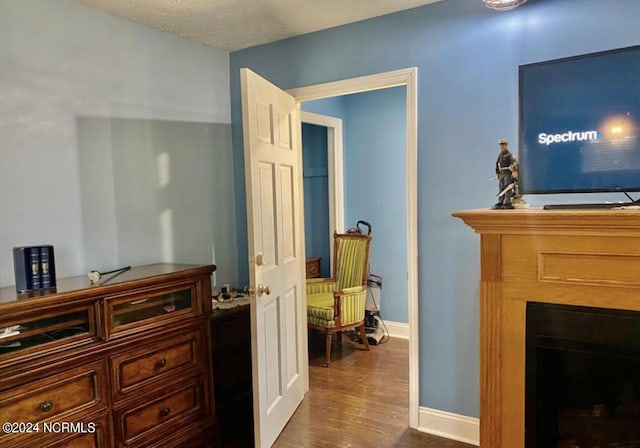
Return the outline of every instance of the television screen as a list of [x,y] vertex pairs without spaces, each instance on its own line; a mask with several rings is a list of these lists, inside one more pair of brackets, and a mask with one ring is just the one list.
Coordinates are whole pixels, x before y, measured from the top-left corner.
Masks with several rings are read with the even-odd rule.
[[640,191],[640,46],[621,49],[520,66],[520,126],[519,141],[520,187],[521,193],[565,193],[623,191]]

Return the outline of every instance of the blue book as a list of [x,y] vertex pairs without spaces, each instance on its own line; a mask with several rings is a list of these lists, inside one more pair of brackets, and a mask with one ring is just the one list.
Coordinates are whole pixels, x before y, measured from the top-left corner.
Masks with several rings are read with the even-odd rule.
[[40,246],[25,246],[13,248],[15,278],[16,280],[16,291],[23,292],[45,289],[56,289],[55,263],[53,245],[42,245]]
[[50,251],[51,246],[39,246],[40,258],[41,282],[41,288],[51,288],[52,286]]
[[39,247],[32,247],[28,249],[29,255],[30,265],[29,272],[31,283],[31,289],[41,289],[41,273],[40,256],[40,252]]

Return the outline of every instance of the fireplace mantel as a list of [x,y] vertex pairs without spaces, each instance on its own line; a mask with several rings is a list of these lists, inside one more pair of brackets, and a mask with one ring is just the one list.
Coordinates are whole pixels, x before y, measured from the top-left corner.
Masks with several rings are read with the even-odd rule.
[[481,235],[480,314],[480,447],[485,448],[523,448],[525,427],[525,346],[526,306],[528,301],[640,311],[640,210],[550,210],[532,209],[498,210],[479,209],[456,212],[452,215],[461,219]]

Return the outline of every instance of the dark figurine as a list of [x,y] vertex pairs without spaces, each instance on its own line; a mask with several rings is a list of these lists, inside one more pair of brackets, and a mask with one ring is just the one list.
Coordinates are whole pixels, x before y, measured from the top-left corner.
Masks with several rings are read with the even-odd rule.
[[517,191],[518,170],[517,159],[508,151],[508,140],[504,139],[499,139],[500,152],[496,162],[495,171],[499,184],[498,202],[491,209],[513,209],[512,198]]

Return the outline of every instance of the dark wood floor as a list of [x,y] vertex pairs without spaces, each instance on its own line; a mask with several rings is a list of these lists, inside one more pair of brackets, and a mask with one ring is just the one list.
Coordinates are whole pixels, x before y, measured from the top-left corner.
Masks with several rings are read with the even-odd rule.
[[371,347],[371,352],[357,350],[346,338],[341,347],[334,345],[331,367],[327,368],[322,366],[324,359],[324,338],[317,333],[310,333],[309,352],[310,362],[309,371],[310,389],[302,403],[274,445],[275,448],[351,447],[383,447],[470,448],[474,446],[425,434],[408,428],[408,341],[400,339],[391,339],[388,343]]

